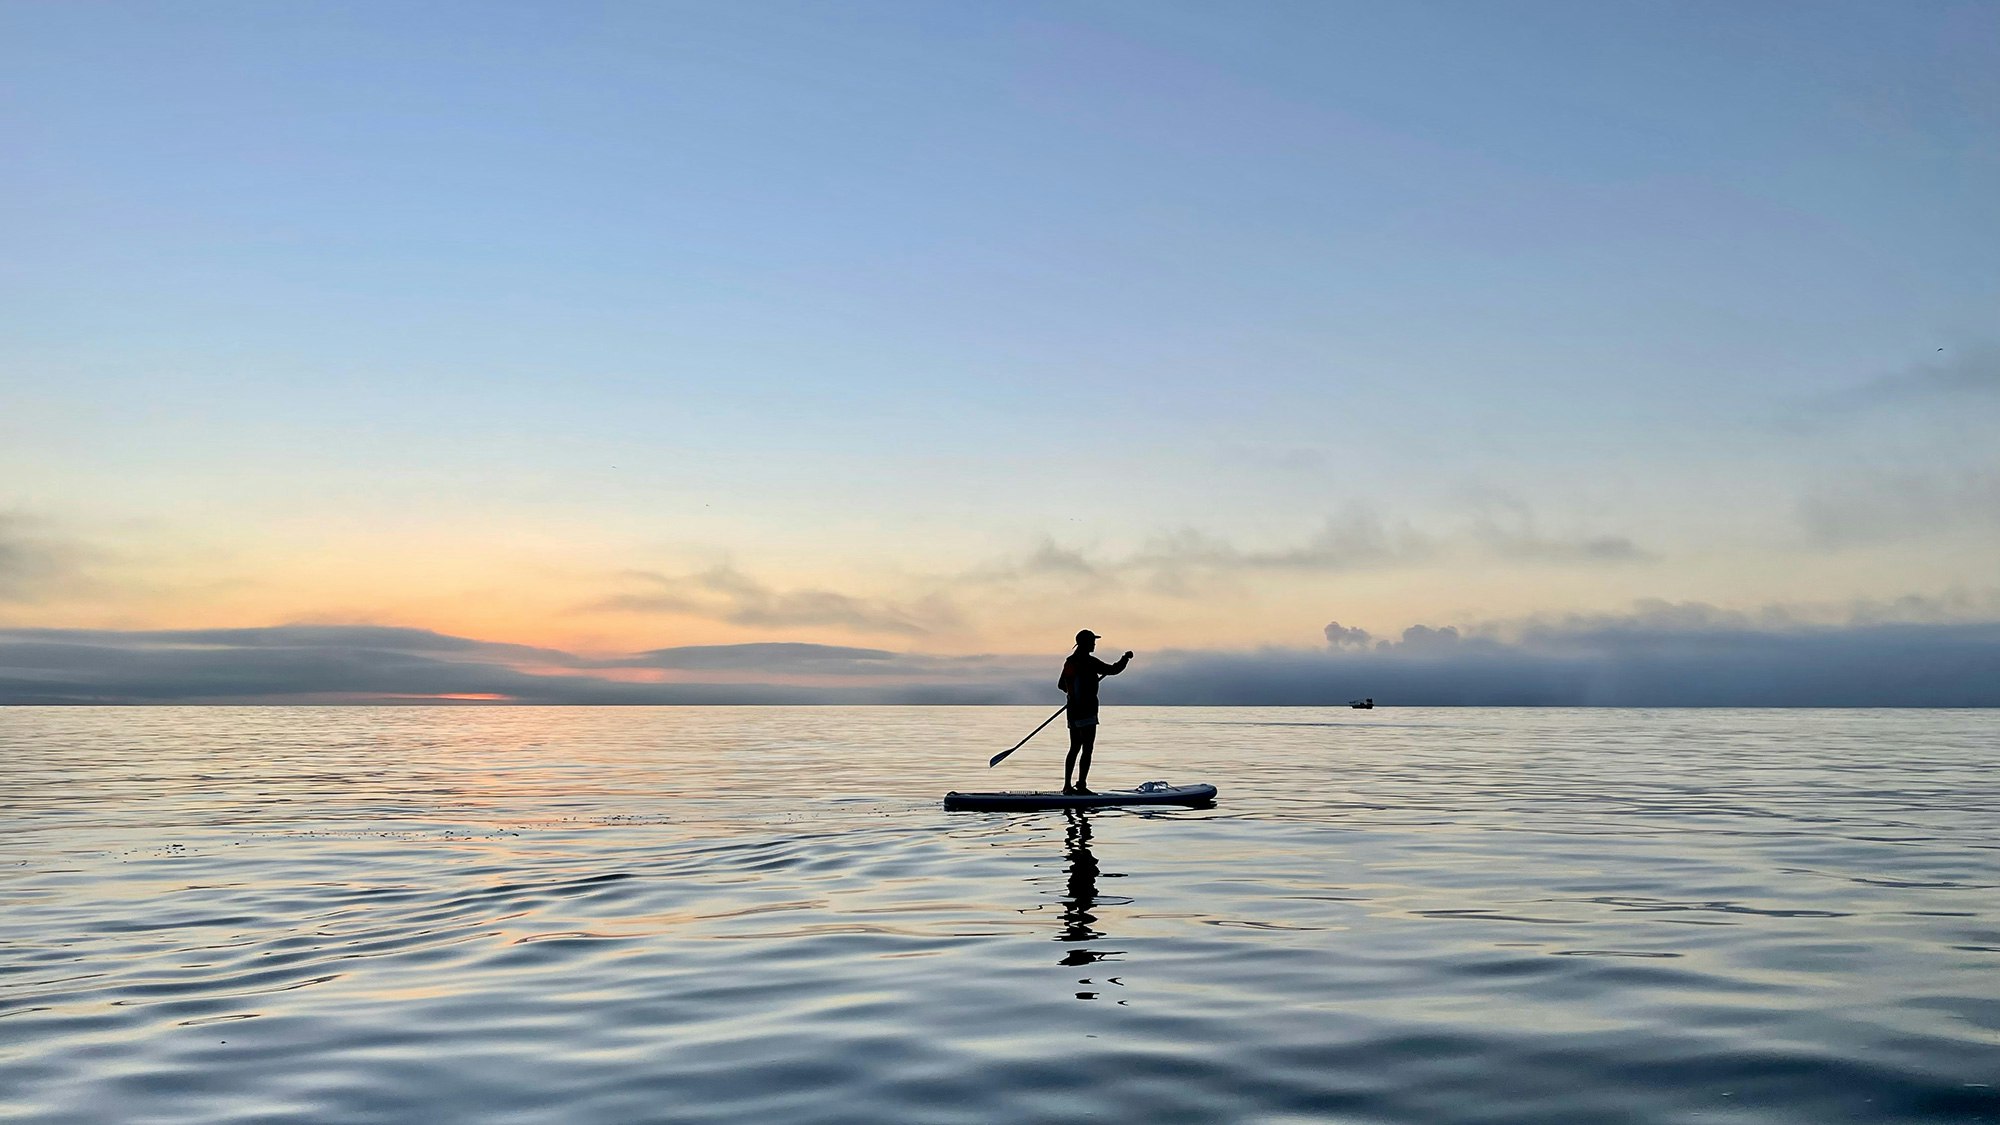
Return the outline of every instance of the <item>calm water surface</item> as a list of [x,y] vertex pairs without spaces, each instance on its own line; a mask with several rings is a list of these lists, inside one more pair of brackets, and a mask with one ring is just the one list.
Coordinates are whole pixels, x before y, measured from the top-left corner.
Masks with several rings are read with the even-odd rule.
[[993,772],[983,766],[1046,713],[1005,708],[497,709],[0,709],[0,1118],[38,1121],[1205,1122],[2000,1122],[2000,716],[1989,712],[1109,709],[1092,782],[1213,781],[1222,795],[1212,810],[946,814],[937,801],[948,788],[1032,788],[1060,782],[1060,743],[1047,733]]

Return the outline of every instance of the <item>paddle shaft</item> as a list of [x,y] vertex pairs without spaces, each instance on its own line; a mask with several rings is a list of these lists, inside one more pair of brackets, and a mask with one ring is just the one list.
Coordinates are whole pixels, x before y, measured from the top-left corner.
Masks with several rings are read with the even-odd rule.
[[1013,747],[994,756],[989,762],[989,768],[996,766],[1007,757],[1023,746],[1058,716],[1068,709],[1067,701],[1063,706],[1045,720]]

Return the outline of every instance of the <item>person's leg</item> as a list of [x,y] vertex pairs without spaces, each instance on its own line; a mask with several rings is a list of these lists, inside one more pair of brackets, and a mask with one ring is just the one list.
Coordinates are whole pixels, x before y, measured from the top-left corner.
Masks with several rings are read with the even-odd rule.
[[1075,789],[1071,779],[1075,768],[1086,731],[1093,729],[1091,728],[1072,726],[1070,729],[1071,741],[1065,765],[1063,792],[1068,795]]
[[1078,765],[1076,787],[1079,792],[1088,794],[1087,777],[1089,771],[1097,726],[1091,725],[1078,729],[1077,736],[1079,753],[1077,757]]

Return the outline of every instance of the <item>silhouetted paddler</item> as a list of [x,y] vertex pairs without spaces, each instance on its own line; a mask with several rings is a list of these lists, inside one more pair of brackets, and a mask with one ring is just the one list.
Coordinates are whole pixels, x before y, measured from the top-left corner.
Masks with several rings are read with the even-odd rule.
[[1100,636],[1086,629],[1077,633],[1075,650],[1065,663],[1057,685],[1068,694],[1068,719],[1071,736],[1071,744],[1065,764],[1064,794],[1091,794],[1086,785],[1098,723],[1098,684],[1102,677],[1119,674],[1127,667],[1134,654],[1129,650],[1114,664],[1102,661],[1091,655]]

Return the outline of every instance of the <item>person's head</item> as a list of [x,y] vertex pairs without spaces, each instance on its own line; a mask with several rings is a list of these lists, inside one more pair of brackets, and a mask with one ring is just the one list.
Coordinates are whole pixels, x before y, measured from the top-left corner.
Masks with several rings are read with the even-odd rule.
[[1095,642],[1100,636],[1086,629],[1079,631],[1076,635],[1076,644],[1079,651],[1087,653],[1094,650]]

